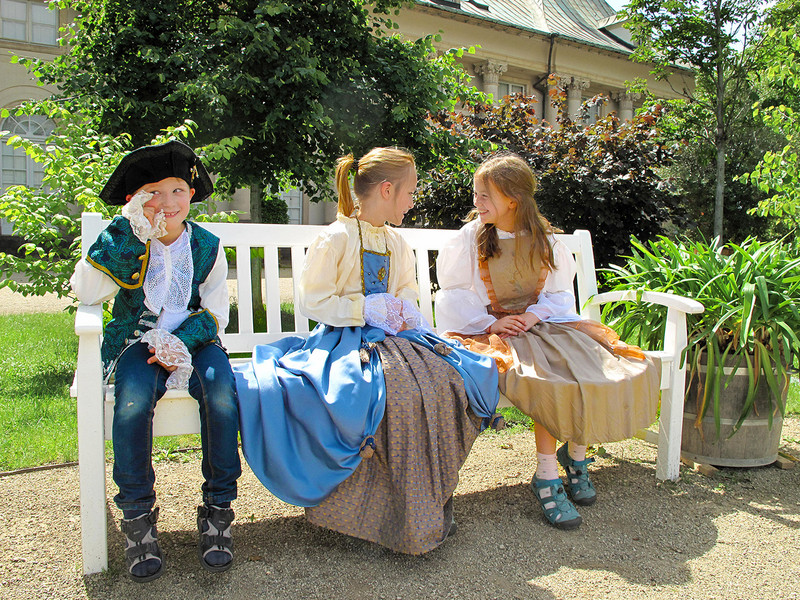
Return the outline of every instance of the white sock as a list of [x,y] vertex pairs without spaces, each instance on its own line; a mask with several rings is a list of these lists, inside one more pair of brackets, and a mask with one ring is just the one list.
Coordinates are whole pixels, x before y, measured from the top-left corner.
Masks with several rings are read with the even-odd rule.
[[547,480],[553,480],[559,478],[556,454],[545,454],[537,452],[537,467],[535,476],[540,479]]
[[568,452],[573,461],[580,461],[585,460],[587,447],[586,445],[579,445],[569,442],[568,445]]

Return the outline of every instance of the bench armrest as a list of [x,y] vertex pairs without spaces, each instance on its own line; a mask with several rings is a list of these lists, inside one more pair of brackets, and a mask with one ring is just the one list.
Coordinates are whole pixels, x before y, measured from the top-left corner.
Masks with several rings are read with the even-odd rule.
[[601,305],[609,302],[620,301],[629,301],[653,303],[677,310],[685,313],[696,314],[704,312],[704,306],[698,301],[682,296],[669,293],[648,291],[628,290],[622,291],[615,291],[598,294],[589,300],[589,304],[596,305]]
[[77,336],[92,335],[101,335],[103,326],[102,309],[102,304],[90,305],[80,304],[77,309],[75,320],[75,332]]
[[686,364],[680,360],[688,343],[687,321],[685,315],[702,313],[705,307],[696,300],[669,293],[633,290],[611,292],[595,295],[587,304],[596,312],[599,305],[615,301],[645,302],[665,306],[667,311],[663,342],[664,351],[651,353],[662,358],[661,407],[659,418],[658,453],[656,471],[656,477],[661,480],[677,480],[679,476],[679,468],[686,373]]

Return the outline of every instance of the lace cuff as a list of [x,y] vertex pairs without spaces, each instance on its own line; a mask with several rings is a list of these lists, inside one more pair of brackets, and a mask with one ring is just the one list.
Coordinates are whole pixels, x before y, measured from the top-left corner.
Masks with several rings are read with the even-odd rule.
[[141,340],[149,345],[150,349],[155,349],[155,355],[159,362],[167,366],[177,366],[176,370],[171,372],[166,383],[167,389],[187,389],[193,368],[190,354],[184,343],[176,336],[163,329],[153,329],[148,331],[142,336]]
[[402,311],[403,305],[401,300],[387,293],[377,293],[365,296],[364,307],[364,319],[367,324],[379,328],[392,335],[396,335],[403,327],[403,323]]
[[129,220],[133,233],[138,239],[144,243],[149,239],[162,237],[167,234],[165,218],[163,211],[157,212],[152,225],[143,212],[143,205],[152,198],[153,194],[143,191],[138,191],[123,207],[121,211],[121,215]]
[[433,333],[432,327],[429,324],[419,310],[417,304],[406,299],[402,299],[402,313],[406,330],[407,329],[413,329],[425,332]]

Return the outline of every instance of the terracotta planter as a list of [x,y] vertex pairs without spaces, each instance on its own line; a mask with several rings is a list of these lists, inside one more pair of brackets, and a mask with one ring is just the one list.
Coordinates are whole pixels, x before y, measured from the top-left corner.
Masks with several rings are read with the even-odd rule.
[[[709,406],[698,430],[695,426],[697,411],[697,377],[689,384],[687,373],[688,394],[684,409],[681,453],[683,457],[695,462],[728,467],[752,467],[770,464],[776,460],[780,442],[783,418],[778,410],[774,410],[771,429],[768,422],[769,400],[769,386],[761,379],[756,393],[755,408],[733,436],[729,437],[739,417],[747,395],[749,378],[746,366],[736,369],[727,387],[722,387],[720,399],[720,432],[717,436],[714,419],[713,406]],[[726,379],[734,369],[726,365],[724,373]],[[701,363],[701,377],[705,379],[705,365]],[[784,393],[783,402],[788,394]],[[727,364],[733,364],[729,358]]]

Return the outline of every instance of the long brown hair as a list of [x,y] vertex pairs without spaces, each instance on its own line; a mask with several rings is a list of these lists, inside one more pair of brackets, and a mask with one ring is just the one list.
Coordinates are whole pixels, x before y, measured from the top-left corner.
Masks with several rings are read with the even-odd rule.
[[[521,234],[528,232],[532,237],[530,256],[531,263],[537,254],[548,268],[555,269],[552,248],[546,237],[555,231],[547,219],[540,213],[534,196],[537,188],[536,178],[527,163],[518,155],[511,153],[504,153],[490,158],[482,163],[475,173],[474,178],[487,185],[491,183],[505,196],[516,201],[514,224],[514,232],[516,239],[516,256],[520,257]],[[500,253],[499,238],[494,224],[483,224],[479,227],[477,239],[479,259],[485,260]],[[474,216],[478,214],[473,210]]]
[[408,175],[410,169],[414,169],[416,165],[412,154],[403,149],[392,147],[378,147],[371,150],[359,159],[355,159],[352,153],[338,159],[336,165],[335,180],[338,193],[338,213],[349,217],[355,208],[350,188],[349,179],[351,170],[353,174],[353,190],[357,198],[363,198],[368,195],[373,187],[387,181],[396,184]]

